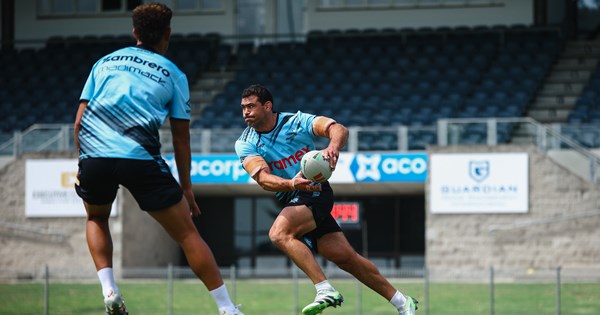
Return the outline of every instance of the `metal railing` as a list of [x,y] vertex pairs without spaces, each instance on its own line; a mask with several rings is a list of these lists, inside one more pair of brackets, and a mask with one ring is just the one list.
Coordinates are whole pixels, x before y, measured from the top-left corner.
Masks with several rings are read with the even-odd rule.
[[[451,145],[494,145],[506,143],[519,144],[532,144],[542,151],[572,151],[581,161],[585,160],[588,165],[585,178],[594,183],[599,183],[600,157],[568,135],[576,135],[579,127],[589,133],[594,130],[588,126],[564,126],[559,124],[545,125],[529,118],[448,118],[438,120],[437,124],[432,126],[401,126],[383,127],[367,126],[363,127],[353,126],[349,127],[350,135],[345,151],[352,152],[387,151],[400,152],[412,150],[425,150],[428,145],[446,146]],[[0,156],[18,156],[32,152],[66,152],[74,150],[73,136],[73,126],[69,124],[35,124],[21,132],[16,132],[3,143],[0,143]],[[199,154],[212,154],[233,153],[235,141],[243,131],[239,128],[225,129],[192,129],[190,133],[192,152]],[[167,128],[160,131],[163,153],[168,154],[173,152],[171,133]],[[323,148],[326,144],[326,139],[316,145]]]
[[74,129],[72,124],[35,124],[23,131],[16,131],[4,143],[0,143],[0,156],[20,156],[26,153],[53,152],[65,152],[74,151],[75,147],[73,139],[73,135]]
[[[462,119],[438,119],[438,127],[437,144],[441,146],[468,144],[463,141],[470,138],[466,135],[470,132],[483,132],[484,136],[479,144],[495,145],[509,141],[514,144],[519,143],[535,145],[538,149],[545,152],[558,151],[567,151],[573,153],[578,160],[585,161],[587,170],[584,175],[585,179],[593,183],[599,183],[600,157],[563,132],[564,126],[559,124],[544,125],[530,118],[466,118]],[[588,129],[590,126],[569,126],[565,128],[575,129],[580,128]],[[480,128],[471,128],[479,124]]]

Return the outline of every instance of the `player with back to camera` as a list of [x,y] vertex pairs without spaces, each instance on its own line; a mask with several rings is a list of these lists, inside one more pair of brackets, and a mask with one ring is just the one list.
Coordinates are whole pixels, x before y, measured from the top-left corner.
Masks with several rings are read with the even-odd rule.
[[[166,5],[158,3],[145,3],[133,9],[133,33],[138,46],[124,48],[109,54],[95,63],[82,91],[79,108],[76,116],[74,137],[79,156],[78,182],[76,186],[77,193],[83,200],[87,214],[86,235],[88,245],[101,285],[107,314],[129,314],[115,281],[112,268],[113,247],[109,226],[109,216],[119,185],[126,187],[131,193],[142,210],[154,218],[183,249],[190,267],[207,288],[215,301],[220,315],[243,315],[231,301],[211,250],[199,234],[192,220],[192,216],[198,216],[200,211],[193,194],[190,176],[191,153],[189,140],[190,98],[187,77],[172,62],[163,56],[167,50],[171,34],[170,21],[173,13]],[[160,153],[159,128],[169,116],[175,156],[180,184],[175,180]]]
[[313,282],[317,291],[315,300],[302,309],[304,315],[318,314],[328,307],[338,307],[343,301],[343,297],[328,281],[313,255],[312,250],[316,250],[321,255],[352,275],[393,304],[400,314],[415,314],[417,300],[398,292],[380,273],[374,264],[360,255],[351,247],[331,213],[334,195],[329,182],[314,183],[303,177],[300,171],[300,158],[302,154],[315,149],[314,140],[317,137],[329,138],[329,145],[322,151],[329,161],[331,169],[335,169],[339,155],[339,150],[347,143],[348,129],[331,118],[299,112],[293,113],[275,111],[272,93],[262,85],[252,85],[243,91],[241,97],[241,108],[244,120],[248,126],[236,142],[235,149],[244,168],[257,183],[265,190],[275,192],[276,198],[284,205],[269,231],[269,237],[274,244],[291,258],[294,262]]

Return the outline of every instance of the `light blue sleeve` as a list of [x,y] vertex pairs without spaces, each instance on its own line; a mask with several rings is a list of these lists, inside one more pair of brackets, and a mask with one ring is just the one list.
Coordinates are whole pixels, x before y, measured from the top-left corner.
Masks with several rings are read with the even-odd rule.
[[298,111],[299,116],[301,125],[304,130],[309,130],[310,134],[313,138],[316,137],[312,125],[313,122],[317,115],[305,113]]
[[243,162],[246,157],[253,156],[258,156],[260,155],[257,151],[255,146],[250,144],[250,143],[239,140],[238,139],[235,143],[235,151],[239,158],[241,163],[243,163]]
[[87,101],[91,100],[94,94],[95,84],[93,73],[94,73],[95,65],[90,72],[87,79],[80,96],[80,101],[83,100],[87,100]]
[[174,85],[173,98],[169,115],[172,118],[187,120],[190,120],[191,111],[189,86],[187,78],[184,73],[180,73],[180,76],[174,81]]

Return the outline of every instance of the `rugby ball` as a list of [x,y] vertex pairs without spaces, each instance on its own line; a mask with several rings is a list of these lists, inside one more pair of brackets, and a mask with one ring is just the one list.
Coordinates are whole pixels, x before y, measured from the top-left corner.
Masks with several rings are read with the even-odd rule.
[[323,153],[318,150],[313,150],[303,155],[301,162],[301,170],[305,178],[306,178],[314,182],[323,182],[328,180],[332,176],[332,171],[329,166],[329,161],[324,159]]

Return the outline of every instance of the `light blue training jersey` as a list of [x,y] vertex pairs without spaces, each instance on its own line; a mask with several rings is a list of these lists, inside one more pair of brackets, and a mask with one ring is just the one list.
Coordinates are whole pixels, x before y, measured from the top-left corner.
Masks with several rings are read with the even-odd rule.
[[[261,156],[265,159],[272,174],[289,179],[293,178],[300,170],[300,162],[303,155],[308,152],[315,149],[314,141],[317,136],[313,133],[312,123],[316,116],[298,111],[295,113],[284,112],[278,113],[277,123],[274,129],[266,133],[255,132],[254,128],[247,127],[235,143],[235,150],[242,164],[245,158],[252,156]],[[277,192],[276,197],[280,200],[285,202],[289,201],[296,192]]]
[[160,155],[159,129],[167,117],[186,120],[190,119],[190,100],[188,80],[183,72],[173,63],[162,55],[141,47],[127,47],[106,55],[95,63],[84,86],[80,99],[90,101],[83,115],[79,132],[80,150],[80,159],[95,157],[120,158],[150,160]]

